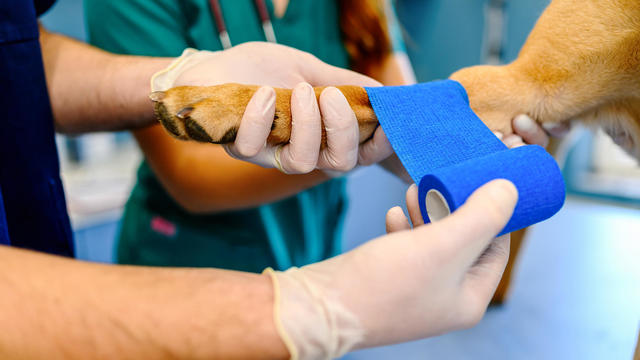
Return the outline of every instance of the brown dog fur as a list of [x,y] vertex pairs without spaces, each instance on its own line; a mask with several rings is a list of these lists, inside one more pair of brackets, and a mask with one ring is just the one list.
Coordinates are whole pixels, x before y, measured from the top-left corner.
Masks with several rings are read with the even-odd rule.
[[[233,142],[247,104],[259,86],[232,84],[224,84],[219,86],[203,87],[185,86],[172,88],[165,92],[153,92],[150,97],[155,101],[156,116],[171,134],[179,138],[219,144]],[[378,121],[371,107],[367,94],[362,87],[354,86],[337,86],[346,97],[357,118],[360,132],[360,143],[372,136]],[[276,109],[271,132],[267,140],[269,144],[275,145],[287,143],[290,139],[291,129],[291,116],[290,101],[292,90],[276,88]],[[315,87],[314,91],[318,100],[324,87]],[[322,147],[326,146],[326,135],[323,128],[322,139]]]
[[[508,134],[512,132],[511,121],[518,114],[527,114],[542,123],[567,121],[579,119],[589,123],[598,123],[631,153],[640,159],[640,0],[554,0],[543,13],[522,49],[517,60],[505,66],[478,66],[457,71],[451,78],[460,82],[468,92],[471,106],[490,129]],[[156,103],[156,111],[160,120],[171,133],[180,138],[220,143],[233,141],[247,103],[258,87],[234,84],[225,84],[211,87],[178,87],[162,93],[154,93],[150,96]],[[360,125],[362,142],[370,137],[374,130],[377,122],[364,89],[356,86],[340,86],[341,90],[352,106]],[[267,141],[271,144],[287,143],[291,129],[290,100],[291,90],[276,88],[277,98],[273,130]],[[317,97],[324,88],[315,88]]]
[[640,159],[640,0],[554,0],[541,16],[515,61],[505,66],[478,66],[461,70],[453,74],[451,78],[462,83],[469,95],[471,106],[490,128],[507,134],[511,132],[510,122],[517,114],[526,113],[541,123],[562,122],[578,119],[588,123],[600,125],[634,156]]

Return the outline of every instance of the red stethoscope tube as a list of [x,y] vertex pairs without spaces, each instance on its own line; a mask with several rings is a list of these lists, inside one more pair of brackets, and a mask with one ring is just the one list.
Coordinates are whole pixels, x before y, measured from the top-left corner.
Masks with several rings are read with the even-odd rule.
[[[219,0],[209,0],[210,7],[216,24],[216,27],[221,44],[224,49],[228,49],[232,46],[223,15]],[[258,12],[266,40],[270,42],[277,42],[275,34],[268,9],[264,0],[254,0],[254,2]]]

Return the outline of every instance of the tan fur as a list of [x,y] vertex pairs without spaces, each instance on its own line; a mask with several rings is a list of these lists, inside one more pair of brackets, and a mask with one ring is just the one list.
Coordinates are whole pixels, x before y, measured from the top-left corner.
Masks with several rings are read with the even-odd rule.
[[541,123],[566,121],[577,119],[587,123],[601,125],[618,139],[630,153],[640,159],[640,0],[554,0],[541,16],[522,49],[516,61],[506,66],[478,66],[465,69],[453,74],[451,78],[461,82],[468,92],[471,106],[490,128],[507,134],[511,132],[510,120],[519,113],[526,113]]
[[[172,88],[165,92],[151,94],[156,102],[156,114],[166,128],[175,130],[170,132],[178,138],[217,143],[228,143],[233,141],[248,102],[259,87],[250,85],[229,84],[207,87],[185,86]],[[377,125],[377,119],[372,109],[365,91],[362,87],[354,86],[338,86],[337,88],[345,95],[358,120],[360,132],[360,143],[371,137]],[[266,142],[273,145],[283,144],[289,141],[291,132],[291,114],[290,101],[292,90],[276,88],[276,108],[272,130]],[[318,100],[324,87],[315,87],[315,93]],[[326,136],[323,128],[322,143],[326,147]],[[200,134],[194,122],[203,130],[206,134]],[[178,113],[184,115],[179,118]]]
[[[543,123],[579,119],[589,123],[598,123],[617,138],[635,157],[640,158],[640,0],[554,0],[540,18],[521,51],[517,60],[506,66],[478,66],[461,70],[452,75],[452,79],[461,82],[468,92],[471,106],[490,129],[508,134],[512,132],[511,121],[516,115],[524,113]],[[225,84],[211,87],[179,87],[152,96],[156,101],[156,110],[162,123],[178,137],[218,143],[233,141],[245,108],[251,96],[258,87],[234,84]],[[340,90],[344,93],[354,110],[359,121],[362,141],[370,137],[376,126],[376,119],[364,89],[356,86],[340,86]],[[291,90],[277,89],[276,117],[273,130],[268,140],[272,145],[288,142],[291,129],[290,98]],[[191,109],[180,118],[175,115],[183,108]],[[198,126],[205,132],[198,137]],[[316,88],[317,97],[323,88]]]

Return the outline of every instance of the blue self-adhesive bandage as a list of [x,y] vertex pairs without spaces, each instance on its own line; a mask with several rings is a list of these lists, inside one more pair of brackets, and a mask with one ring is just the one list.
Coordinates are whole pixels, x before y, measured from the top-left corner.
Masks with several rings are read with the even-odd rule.
[[435,221],[460,207],[477,188],[494,179],[508,179],[515,185],[519,193],[519,198],[512,217],[500,234],[504,234],[529,226],[553,216],[562,207],[565,197],[565,188],[560,169],[554,159],[540,146],[530,145],[509,149],[492,133],[469,107],[469,102],[465,89],[456,81],[447,80],[408,86],[366,88],[373,109],[395,152],[412,178],[419,186],[419,204],[425,222]]

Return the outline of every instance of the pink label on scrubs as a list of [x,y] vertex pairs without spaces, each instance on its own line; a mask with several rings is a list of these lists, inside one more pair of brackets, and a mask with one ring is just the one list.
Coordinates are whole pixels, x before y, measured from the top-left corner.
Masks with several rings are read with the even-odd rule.
[[174,237],[177,231],[176,225],[169,221],[159,216],[156,216],[151,219],[151,229],[156,232],[163,235],[170,237]]

